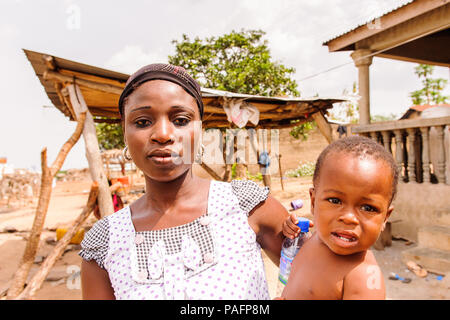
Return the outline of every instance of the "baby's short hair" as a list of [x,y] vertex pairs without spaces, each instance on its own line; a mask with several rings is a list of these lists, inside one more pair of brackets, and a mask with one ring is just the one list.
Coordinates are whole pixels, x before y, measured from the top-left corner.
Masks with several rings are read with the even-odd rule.
[[398,170],[396,162],[390,152],[386,150],[383,146],[369,138],[362,136],[351,136],[349,137],[343,138],[333,142],[324,149],[319,156],[316,163],[313,179],[314,186],[318,181],[321,167],[328,155],[339,152],[343,152],[364,158],[372,158],[376,160],[382,160],[391,168],[392,174],[392,190],[391,203],[397,193],[398,175]]

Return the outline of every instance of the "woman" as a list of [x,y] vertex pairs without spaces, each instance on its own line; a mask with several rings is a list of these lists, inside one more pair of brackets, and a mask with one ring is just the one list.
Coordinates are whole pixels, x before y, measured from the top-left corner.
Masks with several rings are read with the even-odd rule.
[[[260,248],[264,249],[272,261],[278,265],[282,240],[282,225],[288,216],[286,209],[268,194],[268,189],[249,181],[233,181],[229,183],[206,180],[193,175],[191,162],[179,159],[194,158],[197,151],[195,147],[196,121],[201,121],[203,114],[200,86],[182,68],[165,64],[152,64],[139,70],[129,78],[119,101],[126,148],[137,167],[145,174],[146,193],[129,206],[98,221],[86,235],[82,245],[82,291],[84,299],[270,299]],[[183,148],[187,144],[194,148]]]

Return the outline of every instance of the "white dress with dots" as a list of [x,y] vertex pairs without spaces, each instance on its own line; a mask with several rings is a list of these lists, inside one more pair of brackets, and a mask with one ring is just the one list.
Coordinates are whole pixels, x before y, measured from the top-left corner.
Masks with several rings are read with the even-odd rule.
[[[263,201],[267,196],[269,190],[263,190],[251,181],[251,188],[247,187],[249,182],[239,183],[241,196],[236,196],[236,190],[231,183],[211,181],[208,199],[207,213],[187,224],[160,230],[136,232],[132,222],[130,208],[126,207],[95,223],[107,222],[109,234],[105,245],[95,245],[93,239],[98,239],[95,226],[86,234],[80,254],[86,260],[94,259],[108,272],[116,299],[188,299],[237,300],[246,299],[255,300],[270,299],[260,246],[256,240],[256,236],[248,221],[248,212],[242,209],[242,202]],[[103,247],[101,262],[93,256]],[[245,190],[257,190],[252,193]]]

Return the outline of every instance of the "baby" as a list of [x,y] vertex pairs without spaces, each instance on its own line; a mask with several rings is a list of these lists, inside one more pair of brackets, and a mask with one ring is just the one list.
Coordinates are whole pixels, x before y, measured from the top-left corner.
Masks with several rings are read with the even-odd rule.
[[[351,136],[332,143],[320,154],[316,164],[313,180],[313,188],[310,189],[311,211],[314,217],[315,231],[295,257],[287,284],[280,299],[385,299],[385,287],[382,274],[373,254],[369,249],[377,239],[393,209],[392,202],[395,195],[398,179],[397,166],[392,156],[384,147],[368,138],[357,136]],[[293,215],[286,222],[283,233],[290,238],[299,234],[299,228],[295,225],[296,219]]]

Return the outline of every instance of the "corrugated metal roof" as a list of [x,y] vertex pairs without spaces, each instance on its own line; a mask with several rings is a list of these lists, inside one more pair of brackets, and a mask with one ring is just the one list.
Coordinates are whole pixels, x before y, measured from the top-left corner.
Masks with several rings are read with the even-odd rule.
[[329,101],[338,102],[342,102],[348,100],[348,98],[343,96],[337,97],[290,97],[275,97],[255,95],[245,94],[241,93],[237,93],[226,91],[201,87],[202,97],[221,97],[241,99],[254,101],[267,102],[303,102],[309,102],[325,100]]
[[392,7],[388,9],[384,8],[380,8],[375,12],[365,17],[361,18],[362,22],[358,24],[355,26],[349,28],[348,26],[345,26],[345,29],[336,32],[334,36],[330,36],[327,40],[323,42],[323,45],[325,45],[329,42],[350,32],[360,27],[368,24],[372,22],[376,19],[388,14],[401,8],[415,1],[416,0],[401,0]]
[[[73,121],[74,117],[71,113],[70,105],[62,95],[61,89],[57,90],[55,86],[65,86],[69,80],[53,79],[49,81],[44,79],[44,74],[50,68],[54,74],[65,75],[65,79],[73,77],[80,80],[85,80],[84,86],[80,83],[80,87],[89,110],[94,117],[104,117],[108,120],[118,121],[120,117],[118,106],[119,95],[129,75],[92,66],[29,50],[24,50],[26,55],[52,103],[63,113]],[[311,114],[332,108],[334,103],[342,102],[348,100],[346,97],[313,97],[309,98],[291,97],[273,97],[244,94],[205,88],[201,88],[202,96],[205,106],[205,116],[203,122],[204,127],[221,127],[228,126],[227,116],[223,106],[224,98],[237,99],[242,99],[250,103],[260,111],[260,119],[259,126],[264,127],[289,126],[294,125],[290,120],[307,119]],[[92,84],[110,85],[120,90],[108,91]],[[96,118],[100,121],[104,121],[105,119]]]

